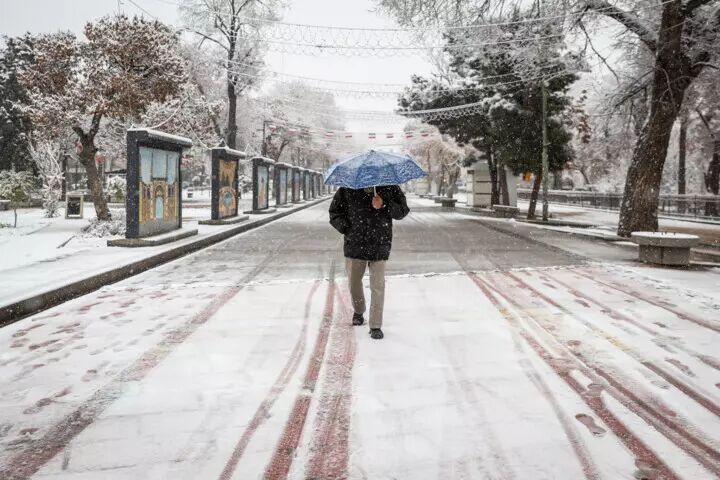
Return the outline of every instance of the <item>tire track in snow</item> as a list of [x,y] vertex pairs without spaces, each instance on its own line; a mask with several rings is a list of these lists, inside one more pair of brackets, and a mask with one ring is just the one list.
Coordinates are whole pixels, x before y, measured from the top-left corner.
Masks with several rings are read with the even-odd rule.
[[592,276],[583,270],[578,269],[573,271],[574,273],[606,287],[611,288],[632,298],[637,298],[645,302],[674,314],[678,318],[691,322],[720,334],[720,323],[711,322],[663,303],[637,290],[620,285],[614,281],[604,280],[600,280],[597,275],[600,272],[594,271]]
[[[128,367],[118,374],[111,382],[100,388],[89,398],[63,419],[51,426],[47,432],[10,459],[0,471],[0,480],[26,480],[32,476],[60,452],[67,448],[71,441],[79,435],[89,426],[116,400],[122,396],[126,383],[142,380],[152,370],[170,355],[177,347],[191,336],[198,328],[204,324],[223,306],[238,294],[245,287],[241,286],[227,288],[200,311],[183,324],[167,333],[160,342],[145,352]],[[240,283],[248,283],[264,271],[274,258],[277,251],[291,239],[282,242],[253,269],[244,276]]]
[[[628,346],[623,345],[622,350],[638,362],[674,386],[683,393],[715,415],[720,417],[720,406],[712,400],[700,393],[683,381],[653,362],[647,361],[637,352]],[[632,321],[634,325],[640,323],[609,306],[595,300],[587,295],[582,294],[568,284],[560,280],[554,275],[549,275],[556,282],[564,287],[571,293],[576,296],[581,296],[590,302],[594,303],[602,309],[610,314],[612,318],[627,321]],[[690,352],[686,349],[682,348],[687,353],[705,364],[704,356],[699,354]],[[555,306],[567,314],[572,313],[555,303]],[[645,329],[654,336],[658,336],[657,333],[650,329]],[[590,327],[596,332],[601,330],[596,327]],[[670,363],[677,365],[677,361],[670,361]],[[588,325],[591,322],[581,322]],[[686,368],[686,374],[691,374]],[[512,274],[507,274],[516,279]],[[614,340],[612,343],[618,346]]]
[[[550,353],[527,327],[523,326],[515,317],[497,298],[501,298],[512,305],[512,301],[507,295],[502,293],[489,282],[470,273],[470,277],[480,290],[493,304],[514,330],[518,332],[526,342],[538,355],[571,389],[575,391],[591,410],[612,430],[615,435],[637,458],[636,465],[640,462],[643,466],[647,465],[659,475],[657,478],[665,480],[675,480],[680,478],[639,438],[635,435],[608,409],[598,391],[594,389],[587,389],[571,376],[568,364],[576,363],[565,357],[561,360],[570,360],[566,363],[557,361],[557,357]],[[580,371],[591,379],[598,377],[579,365],[575,365]],[[622,405],[626,403],[621,400]],[[655,478],[649,476],[645,478]]]
[[[516,300],[496,290],[494,290],[510,304],[521,310],[528,317],[575,358],[579,371],[598,384],[603,384],[601,378],[608,387],[606,391],[624,406],[662,434],[683,451],[693,458],[710,471],[720,476],[720,452],[703,439],[694,434],[691,428],[677,418],[677,414],[657,399],[650,395],[650,399],[642,399],[636,393],[625,387],[623,383],[605,370],[598,366],[588,363],[585,355],[566,348],[553,330],[535,315],[531,314]],[[530,292],[574,319],[579,321],[600,335],[604,333],[592,324],[577,317],[570,311],[518,277],[510,273],[504,273],[507,277],[513,279],[521,288],[512,290],[526,294]],[[631,352],[628,347],[612,342],[617,347],[622,348],[625,353]]]
[[313,298],[320,285],[320,280],[315,280],[308,294],[305,302],[303,322],[295,345],[289,356],[285,365],[268,393],[259,406],[234,448],[232,453],[219,477],[220,480],[229,480],[232,476],[250,441],[259,428],[269,417],[270,412],[277,399],[287,386],[290,380],[297,370],[306,350],[306,339],[310,315],[310,310]]
[[[559,280],[554,275],[552,279],[564,286],[572,294],[577,298],[584,299],[600,308],[605,314],[609,315],[612,319],[625,322],[633,325],[648,333],[655,338],[661,339],[664,342],[657,345],[670,353],[675,353],[666,344],[671,343],[674,348],[682,351],[706,365],[716,370],[720,371],[720,363],[715,358],[701,354],[681,345],[674,344],[674,339],[668,337],[663,334],[643,325],[627,315],[591,297],[580,292],[575,288]],[[546,271],[545,275],[550,275]],[[517,280],[517,276],[512,277]]]
[[343,480],[348,478],[349,446],[349,432],[351,424],[352,376],[356,351],[356,340],[351,320],[352,314],[347,289],[339,289],[336,293],[340,306],[340,312],[333,324],[328,355],[324,372],[322,390],[310,444],[309,458],[306,465],[305,479],[332,480]]
[[[451,345],[447,338],[440,339],[446,350],[447,356],[450,362],[455,378],[454,382],[460,392],[462,397],[471,404],[478,405],[478,409],[470,409],[470,415],[475,415],[482,425],[488,425],[480,433],[480,438],[482,438],[482,442],[487,444],[491,451],[493,463],[499,473],[499,478],[506,480],[518,478],[511,467],[507,455],[494,431],[492,429],[485,413],[482,409],[482,405],[473,387],[472,382],[464,371],[463,367],[458,358],[458,353],[456,345]],[[492,475],[486,471],[481,473],[492,479]],[[480,464],[491,459],[478,459]],[[463,411],[463,416],[467,413]]]
[[[587,480],[595,480],[600,478],[595,464],[587,448],[577,434],[577,430],[567,414],[562,408],[550,389],[537,370],[533,368],[531,364],[527,363],[523,367],[524,373],[552,408],[579,463]],[[469,278],[480,288],[496,307],[495,299],[478,284],[477,278],[472,272],[465,260],[454,252],[448,252]],[[513,338],[516,348],[521,348],[517,338],[517,333],[512,331]],[[501,270],[493,259],[485,255],[486,260],[492,264],[496,269]],[[443,229],[443,234],[447,237],[448,241],[452,241],[450,234]],[[450,224],[441,214],[434,212],[441,218]],[[502,231],[498,231],[512,237],[516,236]],[[546,245],[539,242],[533,241],[541,245]]]
[[[489,422],[476,393],[471,381],[463,368],[458,358],[458,346],[453,344],[448,337],[442,336],[439,341],[443,344],[452,370],[453,378],[447,378],[446,381],[453,401],[457,402],[457,408],[463,419],[474,416],[479,420],[482,430],[478,435],[483,444],[487,444],[492,453],[491,457],[473,453],[470,457],[475,465],[475,475],[485,478],[493,478],[493,474],[489,471],[487,463],[494,462],[503,479],[511,479],[516,478],[515,472],[510,468],[507,456]],[[440,452],[440,466],[437,480],[446,480],[453,477],[457,473],[462,478],[473,478],[469,470],[468,457],[463,457],[452,460],[448,454],[448,448],[452,446],[443,442]],[[422,307],[422,311],[426,312],[430,318],[440,318],[431,302],[426,302]],[[420,298],[433,298],[418,285],[417,289],[421,291]],[[469,407],[468,403],[480,407],[476,409]]]
[[270,462],[267,466],[263,478],[267,480],[279,480],[286,479],[298,446],[307,417],[308,412],[319,374],[324,358],[334,315],[334,304],[336,287],[335,278],[335,262],[331,266],[322,321],[316,339],[314,349],[305,374],[302,390],[297,396],[284,429],[280,437],[274,453]]

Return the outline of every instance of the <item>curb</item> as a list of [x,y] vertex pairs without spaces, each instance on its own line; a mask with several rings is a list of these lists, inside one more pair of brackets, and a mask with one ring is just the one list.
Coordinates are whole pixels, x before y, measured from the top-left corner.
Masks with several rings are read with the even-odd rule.
[[217,233],[154,255],[71,283],[0,307],[0,329],[24,318],[55,306],[72,299],[99,289],[105,286],[125,279],[225,240],[237,235],[262,226],[296,212],[319,204],[332,198],[328,196],[311,202],[301,204],[291,210],[280,211],[266,218],[260,218]]

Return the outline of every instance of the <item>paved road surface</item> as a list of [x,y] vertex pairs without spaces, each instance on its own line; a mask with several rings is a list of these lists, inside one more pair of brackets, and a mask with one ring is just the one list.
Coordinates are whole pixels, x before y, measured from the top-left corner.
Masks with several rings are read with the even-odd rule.
[[[42,313],[0,331],[0,479],[84,480],[89,479],[524,479],[710,479],[720,477],[720,318],[717,299],[684,288],[669,288],[630,263],[627,249],[504,221],[484,221],[457,214],[443,214],[426,202],[413,202],[413,214],[396,225],[394,252],[388,267],[385,341],[371,341],[365,327],[352,328],[339,237],[327,224],[325,203]],[[711,272],[688,272],[717,282],[720,276]]]

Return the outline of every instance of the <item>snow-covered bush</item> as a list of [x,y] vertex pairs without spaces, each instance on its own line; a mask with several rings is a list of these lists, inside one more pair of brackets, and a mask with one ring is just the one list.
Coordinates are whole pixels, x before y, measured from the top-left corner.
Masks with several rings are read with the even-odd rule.
[[83,237],[112,237],[125,236],[126,230],[126,218],[124,210],[113,210],[111,220],[100,220],[96,218],[90,221],[89,225],[83,228]]
[[8,170],[0,171],[0,199],[8,200],[14,212],[14,228],[17,228],[17,209],[21,204],[29,201],[31,193],[35,190],[35,177],[29,172],[22,171],[18,172]]
[[33,161],[37,167],[42,183],[41,195],[43,202],[43,208],[47,218],[57,217],[61,199],[64,174],[60,157],[60,147],[58,143],[48,140],[43,140],[29,145],[29,152]]
[[126,193],[127,189],[127,185],[126,178],[122,176],[113,176],[108,179],[107,184],[107,190],[113,199],[121,200],[125,198]]

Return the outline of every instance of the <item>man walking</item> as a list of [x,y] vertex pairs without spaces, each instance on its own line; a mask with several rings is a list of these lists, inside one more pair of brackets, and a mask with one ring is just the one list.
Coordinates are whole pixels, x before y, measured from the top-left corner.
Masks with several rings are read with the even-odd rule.
[[385,284],[385,264],[390,255],[392,240],[392,220],[402,220],[409,212],[405,196],[398,185],[359,189],[340,188],[335,194],[329,209],[330,224],[344,236],[344,255],[346,259],[346,267],[354,312],[352,323],[356,326],[363,325],[366,306],[362,280],[367,267],[370,272],[371,303],[369,323],[371,338],[376,339],[383,339],[382,325]]

